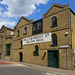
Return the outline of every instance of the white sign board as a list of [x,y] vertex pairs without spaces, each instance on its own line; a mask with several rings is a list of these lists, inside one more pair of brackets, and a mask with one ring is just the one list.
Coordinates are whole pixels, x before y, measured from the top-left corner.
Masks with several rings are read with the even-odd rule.
[[68,47],[68,45],[64,45],[60,46],[61,48],[64,47]]
[[22,39],[23,43],[23,45],[31,44],[36,43],[46,42],[51,41],[51,33],[44,33],[46,34],[42,34],[29,37],[25,38]]

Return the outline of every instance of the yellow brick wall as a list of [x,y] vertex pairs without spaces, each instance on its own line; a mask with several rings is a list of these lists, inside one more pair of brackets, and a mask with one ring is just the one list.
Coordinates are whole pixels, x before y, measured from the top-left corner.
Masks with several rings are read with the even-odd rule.
[[[56,14],[49,16],[43,19],[43,32],[47,32],[54,31],[62,29],[69,28],[70,27],[69,24],[70,14],[70,10],[68,9],[66,10],[65,10]],[[57,17],[57,27],[51,28],[52,24],[52,17],[55,16]]]
[[22,26],[28,23],[28,21],[23,19],[24,18],[22,18],[19,23],[16,27],[17,28]]
[[[42,58],[44,54],[45,51],[50,50],[59,50],[59,66],[60,68],[64,68],[67,69],[67,57],[66,52],[67,54],[66,50],[67,51],[66,49],[60,49],[60,46],[65,45],[69,45],[69,50],[68,48],[69,56],[68,55],[69,59],[68,61],[69,63],[69,69],[72,69],[72,64],[71,60],[72,62],[71,58],[72,56],[71,54],[73,53],[70,53],[71,49],[70,50],[71,38],[70,32],[71,34],[70,29],[70,10],[68,9],[66,10],[65,10],[54,15],[48,16],[50,14],[46,15],[49,17],[43,18],[43,32],[38,34],[35,34],[37,35],[45,33],[51,32],[51,35],[55,33],[57,36],[57,40],[58,40],[57,42],[58,46],[53,47],[49,46],[52,45],[52,42],[39,43],[37,44],[25,45],[24,44],[23,49],[19,49],[20,45],[20,40],[21,42],[22,38],[33,36],[35,35],[33,35],[32,34],[32,25],[34,24],[30,23],[29,25],[29,23],[26,25],[25,26],[16,28],[14,32],[14,36],[13,47],[13,54],[16,54],[14,55],[13,55],[13,59],[11,60],[16,61],[21,61],[19,60],[20,56],[19,58],[19,53],[22,52],[23,54],[23,62],[32,63],[43,65],[46,65],[47,67],[48,59],[47,53],[46,51],[46,55],[44,59],[42,61]],[[57,18],[57,25],[59,26],[52,28],[51,29],[52,24],[52,20],[50,19],[54,16],[58,17]],[[38,45],[39,47],[39,56],[33,56],[33,52],[35,49],[35,45]],[[27,35],[23,35],[24,31],[24,28],[27,27]],[[17,30],[20,30],[20,37],[17,37]],[[68,32],[68,35],[66,36],[65,37],[65,32]],[[66,60],[65,61],[65,62],[62,61]],[[23,25],[22,23],[21,25]]]
[[[72,35],[72,52],[73,50],[72,54],[74,59],[74,54],[75,46],[75,16],[72,12],[71,14],[71,23]],[[73,59],[74,63],[73,61],[74,64],[73,64],[75,67],[75,60]]]
[[[0,45],[2,45],[1,50],[0,48],[1,55],[1,59],[6,60],[10,60],[10,57],[6,57],[5,55],[6,49],[6,44],[11,44],[12,42],[12,38],[10,38],[6,39],[5,36],[7,36],[11,35],[11,34],[12,30],[7,30],[6,28],[2,28],[0,32],[0,36],[1,34],[0,38]],[[1,38],[2,34],[3,36],[3,38]],[[11,36],[11,37],[12,37],[13,36]]]
[[[1,43],[0,44],[2,44],[2,49],[0,49],[0,50],[4,50],[2,52],[2,59],[16,61],[20,62],[18,61],[20,61],[20,57],[19,53],[22,52],[23,54],[23,62],[37,64],[41,65],[48,66],[48,54],[47,50],[59,50],[59,68],[67,69],[67,50],[68,49],[59,47],[63,45],[67,45],[69,46],[68,51],[68,67],[69,69],[73,69],[74,65],[73,58],[73,50],[71,48],[71,37],[72,39],[72,43],[73,45],[72,46],[74,50],[74,35],[72,32],[72,38],[71,35],[71,31],[70,26],[71,28],[70,24],[71,25],[72,22],[72,26],[74,29],[74,18],[75,18],[71,13],[70,15],[71,11],[68,9],[66,9],[64,10],[58,7],[55,7],[55,6],[44,16],[43,17],[43,32],[38,34],[32,35],[32,30],[33,22],[28,20],[22,19],[24,18],[20,19],[20,20],[14,30],[14,34],[13,39],[9,38],[11,39],[5,39],[4,37],[2,41],[0,38]],[[22,49],[18,49],[20,48],[20,41],[24,38],[33,36],[41,34],[47,33],[50,32],[51,32],[51,36],[52,34],[56,34],[57,36],[57,46],[51,46],[52,44],[52,40],[49,42],[38,43],[36,44],[23,45],[23,48]],[[7,44],[10,43],[12,44],[11,51],[11,56],[9,57],[6,56],[5,58],[6,43]],[[57,17],[57,26],[52,28],[51,29],[52,23],[52,17],[55,16]],[[39,48],[39,56],[33,56],[33,51],[34,53],[35,47],[37,44]],[[2,34],[3,36],[11,34],[11,31],[8,30],[2,33],[0,33],[0,35]],[[24,28],[27,27],[27,33],[26,35],[22,35],[24,34]],[[21,36],[17,37],[17,31],[20,30],[20,35]],[[46,52],[46,54],[44,58],[45,59],[42,59],[45,52]],[[65,34],[67,31],[68,33],[68,34],[66,37]],[[55,13],[55,11],[57,12],[58,10],[58,12],[59,13]],[[59,12],[61,10],[63,11]],[[71,24],[70,21],[70,19],[71,20]]]

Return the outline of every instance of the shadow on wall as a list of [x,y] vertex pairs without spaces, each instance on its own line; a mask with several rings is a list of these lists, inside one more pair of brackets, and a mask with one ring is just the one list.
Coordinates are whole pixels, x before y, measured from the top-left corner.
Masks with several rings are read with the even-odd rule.
[[44,60],[46,53],[47,52],[45,52],[42,58],[42,60]]

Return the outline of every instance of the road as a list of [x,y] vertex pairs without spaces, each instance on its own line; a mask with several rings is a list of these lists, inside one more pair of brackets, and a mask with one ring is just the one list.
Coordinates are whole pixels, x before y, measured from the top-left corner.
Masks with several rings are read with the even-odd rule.
[[0,75],[60,75],[62,74],[57,74],[44,71],[38,69],[32,68],[28,68],[30,67],[20,64],[1,64],[0,67]]

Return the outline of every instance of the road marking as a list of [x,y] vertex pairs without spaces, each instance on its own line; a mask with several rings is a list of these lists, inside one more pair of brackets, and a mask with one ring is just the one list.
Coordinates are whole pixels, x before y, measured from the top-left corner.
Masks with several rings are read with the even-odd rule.
[[0,65],[0,67],[9,67],[20,66],[24,66],[20,64],[7,64],[5,65]]
[[17,63],[14,64],[10,64],[0,65],[0,67],[12,67],[17,66],[21,66],[33,69],[35,69],[48,72],[50,73],[45,73],[45,75],[49,75],[51,73],[55,73],[55,75],[59,74],[62,75],[66,75],[68,74],[64,74],[59,72],[50,71],[37,68],[25,65],[21,64],[15,64]]
[[42,72],[43,75],[59,75],[54,73],[48,73],[50,72],[44,73]]
[[63,73],[51,71],[40,69],[33,67],[28,66],[26,65],[22,65],[25,67],[35,69],[43,71],[45,71],[57,74],[64,75],[68,75]]

